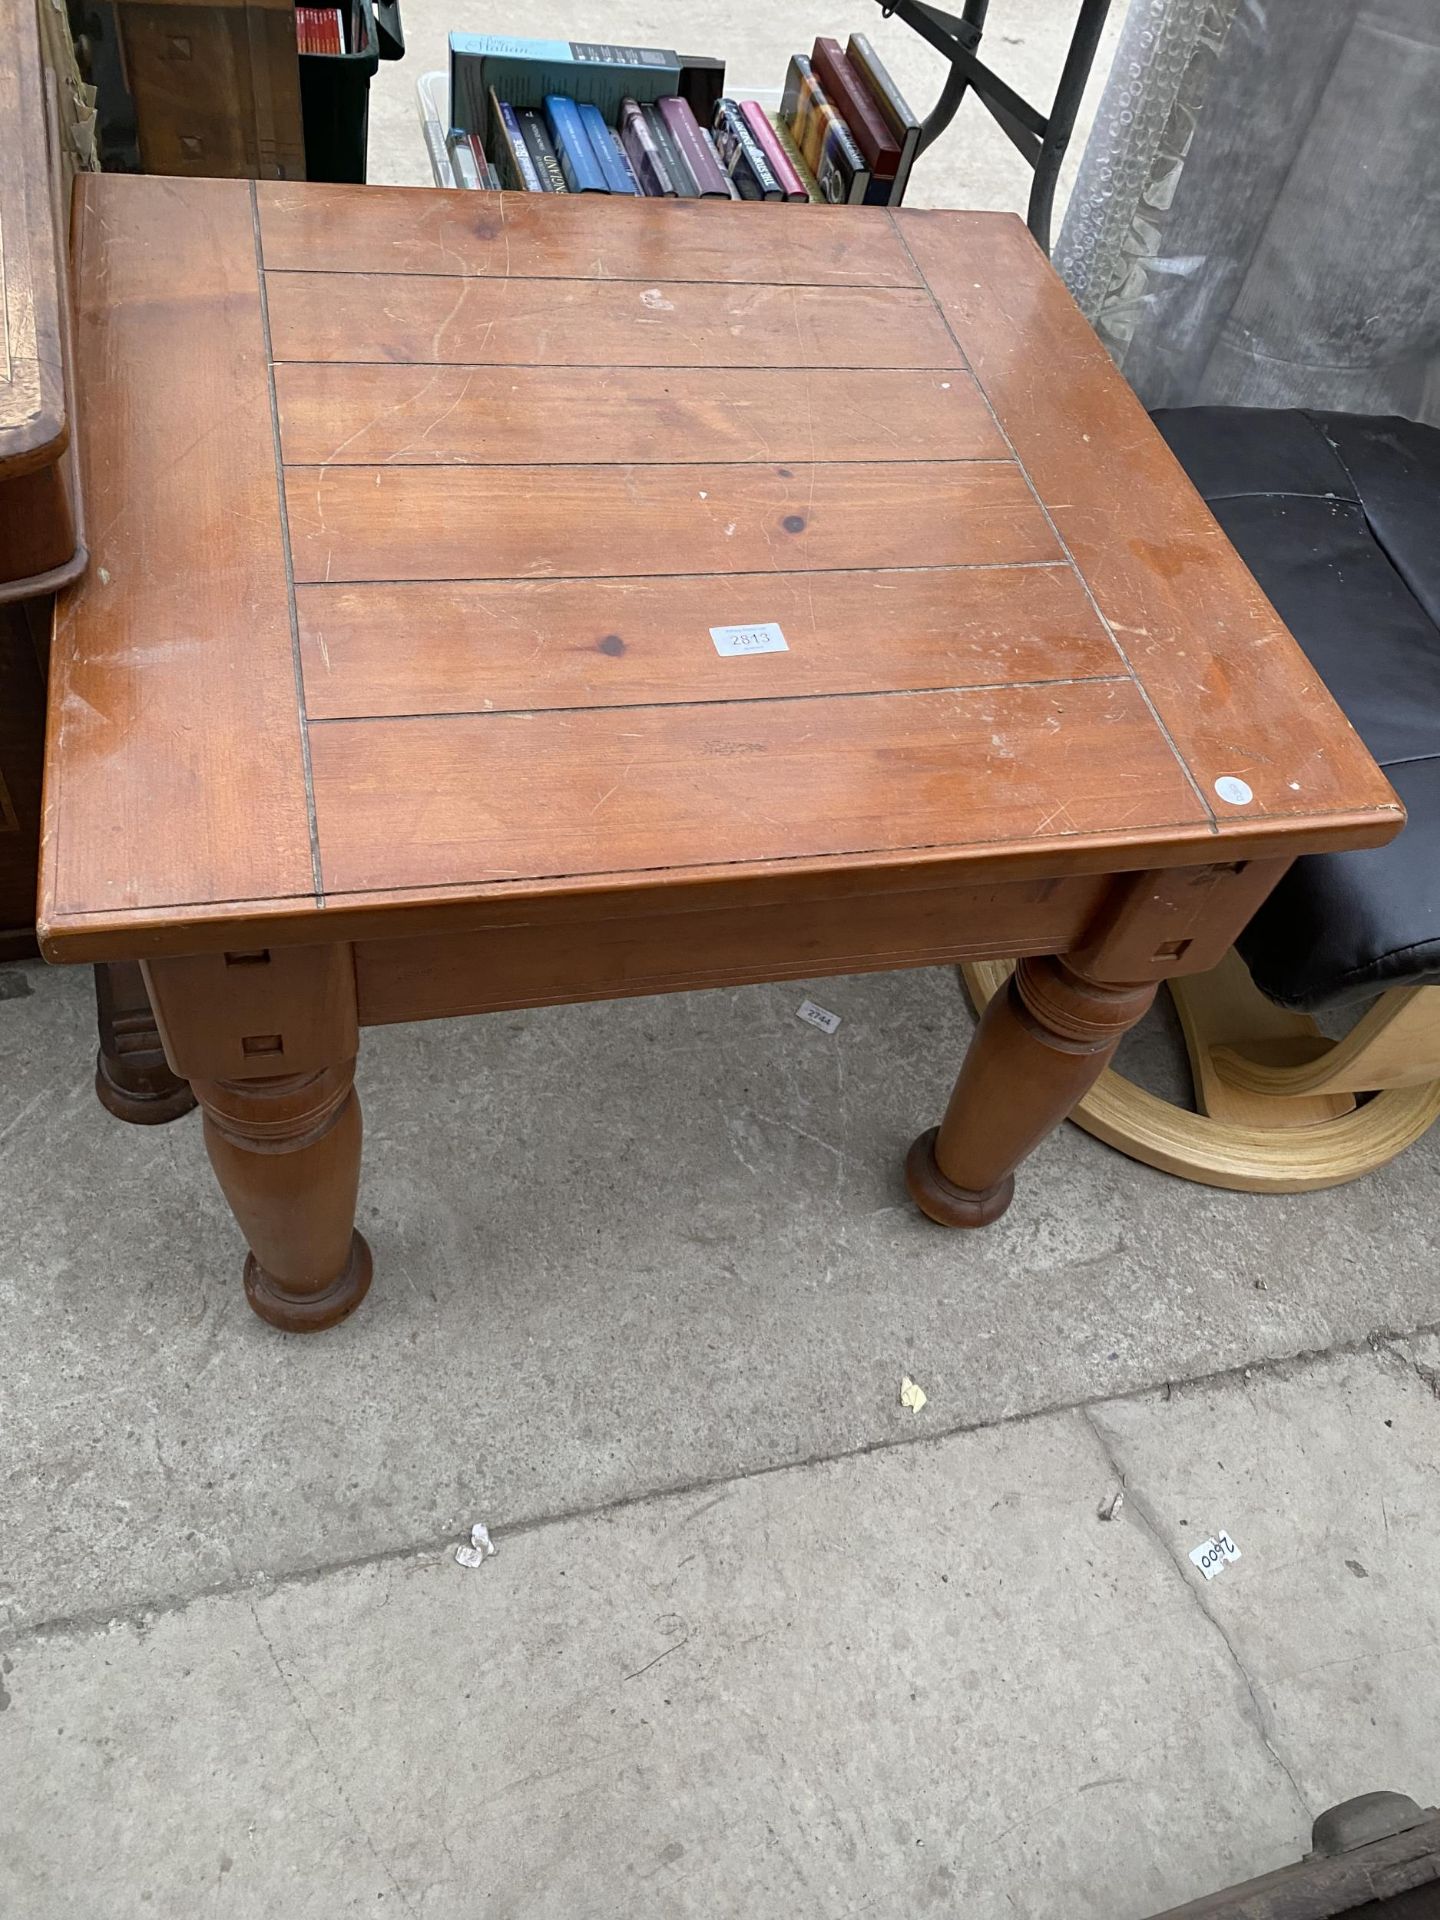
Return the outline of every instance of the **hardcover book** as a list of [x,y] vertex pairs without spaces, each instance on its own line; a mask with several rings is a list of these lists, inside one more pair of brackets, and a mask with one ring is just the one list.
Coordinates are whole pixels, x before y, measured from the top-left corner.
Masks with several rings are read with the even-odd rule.
[[498,171],[494,164],[488,159],[477,135],[471,134],[463,136],[468,142],[472,152],[480,178],[479,183],[481,187],[490,190],[498,190],[500,186]]
[[615,123],[623,97],[651,100],[677,92],[680,76],[679,56],[668,50],[575,41],[554,41],[456,32],[450,35],[451,118],[456,126],[478,133],[489,150],[489,89],[519,109],[539,109],[548,93],[596,105],[608,123]]
[[565,175],[542,115],[538,110],[529,108],[516,108],[516,115],[526,145],[534,162],[543,190],[560,193],[569,192]]
[[810,202],[819,202],[823,198],[814,175],[794,141],[791,131],[777,111],[767,115],[776,139],[794,171],[805,188]]
[[473,137],[455,129],[450,135],[448,145],[452,167],[458,188],[473,190],[481,188],[488,183],[481,175],[470,141]]
[[765,111],[756,101],[749,100],[738,103],[750,131],[764,153],[782,189],[783,198],[808,202],[811,197],[807,186],[785,152]]
[[813,72],[842,116],[875,179],[894,180],[899,164],[900,149],[878,107],[854,66],[834,39],[823,37],[816,39],[812,53]]
[[641,191],[616,136],[595,106],[587,101],[578,107],[580,120],[610,192],[633,195]]
[[790,62],[782,103],[782,115],[790,126],[797,146],[814,174],[823,200],[835,204],[864,202],[871,176],[842,116],[834,108],[813,73],[809,58],[797,54]]
[[509,102],[498,100],[492,89],[489,99],[490,140],[484,145],[496,167],[503,189],[535,192],[544,191],[544,185],[526,142],[515,110]]
[[671,134],[669,129],[656,103],[642,103],[641,109],[646,125],[662,155],[679,197],[699,197],[699,188]]
[[741,198],[749,200],[778,200],[784,198],[784,191],[762,148],[755,138],[737,104],[723,97],[717,104],[714,130],[721,159]]
[[878,57],[867,37],[861,34],[851,34],[847,46],[847,55],[865,83],[900,146],[900,159],[891,191],[890,205],[901,204],[914,161],[917,157],[922,129],[920,121]]
[[695,183],[700,197],[729,198],[729,187],[724,173],[701,138],[701,131],[688,103],[681,97],[667,97],[657,103],[659,112],[675,146]]
[[738,191],[723,165],[712,128],[708,125],[701,128],[701,136],[724,180],[729,197],[733,200],[738,200],[740,196]]
[[620,131],[616,129],[609,129],[609,134],[618,162],[630,184],[629,190],[636,195],[644,195],[645,190],[639,179],[627,153]]
[[606,193],[609,188],[598,158],[592,147],[575,102],[564,96],[551,94],[546,97],[544,107],[546,123],[569,190],[573,193],[595,192]]
[[640,104],[631,97],[622,101],[620,125],[622,143],[645,195],[675,197],[677,189],[658,146],[645,120]]

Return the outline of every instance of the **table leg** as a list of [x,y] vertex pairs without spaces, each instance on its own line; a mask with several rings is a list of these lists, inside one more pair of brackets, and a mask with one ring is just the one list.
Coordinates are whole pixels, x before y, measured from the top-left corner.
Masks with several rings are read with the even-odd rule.
[[982,1226],[999,1217],[1011,1203],[1016,1167],[1069,1113],[1110,1061],[1124,1033],[1140,1019],[1155,998],[1155,984],[1109,986],[1087,977],[1062,958],[1021,959],[1005,991],[997,992],[988,1004],[964,1061],[943,1120],[915,1141],[906,1163],[907,1187],[918,1206],[932,1219],[946,1226]]
[[139,964],[132,962],[114,962],[94,967],[99,1046],[96,1060],[95,1089],[101,1104],[115,1117],[137,1125],[163,1124],[189,1113],[197,1103],[189,1083],[174,1073],[167,1063]]
[[1214,966],[1286,869],[1283,860],[1244,860],[1223,865],[1119,875],[1083,945],[1063,957],[1021,958],[1005,991],[995,993],[982,1015],[941,1124],[915,1140],[906,1163],[910,1196],[930,1218],[946,1226],[984,1226],[1004,1213],[1013,1196],[1015,1170],[1032,1149],[1062,1121],[1108,1066],[1123,1036],[1151,1006],[1159,981]]
[[334,1325],[357,1307],[371,1285],[371,1251],[354,1228],[363,1130],[353,1081],[358,1039],[353,956],[348,945],[319,948],[261,949],[147,961],[144,970],[169,1062],[190,1079],[203,1112],[205,1141],[215,1174],[250,1247],[243,1274],[247,1298],[259,1317],[287,1332],[315,1332]]
[[198,1081],[194,1087],[203,1109],[205,1142],[214,1171],[250,1249],[244,1268],[245,1294],[255,1312],[270,1324],[288,1332],[322,1331],[346,1317],[364,1298],[372,1278],[371,1250],[354,1227],[361,1157],[362,1119],[354,1087],[354,1061],[317,1071],[251,1081]]

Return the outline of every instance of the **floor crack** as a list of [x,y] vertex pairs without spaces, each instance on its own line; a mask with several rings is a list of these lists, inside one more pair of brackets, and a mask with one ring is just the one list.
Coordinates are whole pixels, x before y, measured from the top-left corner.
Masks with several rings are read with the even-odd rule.
[[[491,1523],[492,1534],[510,1538],[702,1493],[724,1497],[744,1482],[858,1460],[899,1449],[938,1446],[975,1431],[995,1432],[1076,1411],[1089,1419],[1092,1407],[1147,1400],[1156,1393],[1211,1391],[1260,1375],[1285,1379],[1336,1358],[1368,1352],[1414,1373],[1439,1393],[1440,1370],[1418,1362],[1393,1343],[1440,1333],[1440,1323],[1409,1329],[1383,1328],[1332,1346],[1242,1361],[1206,1374],[1181,1375],[1163,1384],[1152,1379],[1098,1392],[1084,1399],[1044,1402],[1008,1413],[966,1414],[927,1425],[923,1431],[887,1432],[849,1446],[750,1462],[740,1461],[717,1471],[531,1513],[499,1513]],[[29,1641],[107,1631],[122,1621],[144,1632],[157,1620],[184,1611],[197,1603],[301,1586],[377,1566],[437,1561],[452,1551],[456,1527],[441,1532],[279,1570],[236,1571],[231,1579],[148,1598],[34,1619],[6,1617],[6,1607],[15,1608],[15,1596],[0,1592],[0,1648],[11,1651]]]
[[1077,1411],[1096,1443],[1111,1474],[1125,1491],[1125,1510],[1132,1512],[1168,1561],[1207,1623],[1215,1631],[1244,1687],[1251,1718],[1268,1752],[1285,1776],[1309,1823],[1315,1813],[1292,1767],[1275,1743],[1273,1718],[1222,1619],[1209,1607],[1204,1589],[1195,1584],[1187,1559],[1173,1546],[1147,1498],[1134,1484],[1118,1454],[1113,1440],[1098,1418],[1095,1407],[1082,1405]]
[[1414,1373],[1436,1398],[1440,1400],[1440,1368],[1423,1361],[1401,1341],[1390,1340],[1385,1343],[1385,1350],[1395,1358],[1408,1371]]

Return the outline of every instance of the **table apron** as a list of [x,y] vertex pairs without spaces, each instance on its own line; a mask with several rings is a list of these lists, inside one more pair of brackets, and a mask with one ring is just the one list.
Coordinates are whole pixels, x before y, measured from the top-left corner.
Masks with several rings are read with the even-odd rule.
[[359,1022],[365,1026],[529,1007],[847,973],[905,969],[975,958],[1067,951],[1092,927],[1117,883],[1112,876],[1088,875],[1008,884],[958,885],[901,893],[877,893],[701,910],[613,916],[356,942],[354,949]]

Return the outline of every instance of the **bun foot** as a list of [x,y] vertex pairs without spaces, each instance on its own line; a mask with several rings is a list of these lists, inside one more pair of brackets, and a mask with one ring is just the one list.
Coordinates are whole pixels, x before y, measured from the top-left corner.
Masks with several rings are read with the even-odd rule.
[[1014,1194],[1014,1176],[1008,1176],[987,1190],[978,1193],[956,1186],[940,1171],[935,1158],[935,1145],[940,1129],[933,1127],[916,1138],[907,1156],[905,1178],[910,1197],[927,1217],[941,1226],[973,1228],[989,1225],[1008,1209]]
[[312,1333],[326,1330],[349,1316],[359,1305],[369,1290],[373,1272],[371,1249],[359,1231],[353,1233],[349,1258],[340,1276],[320,1293],[297,1293],[288,1291],[258,1263],[253,1253],[247,1256],[244,1268],[244,1284],[247,1300],[256,1314],[269,1325],[290,1333]]
[[182,1117],[195,1109],[198,1102],[189,1082],[175,1075],[163,1065],[130,1074],[122,1068],[118,1072],[102,1050],[96,1056],[95,1093],[102,1106],[116,1118],[134,1125],[162,1125]]

